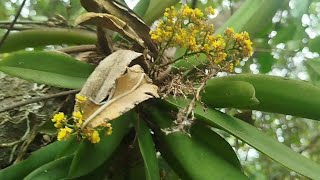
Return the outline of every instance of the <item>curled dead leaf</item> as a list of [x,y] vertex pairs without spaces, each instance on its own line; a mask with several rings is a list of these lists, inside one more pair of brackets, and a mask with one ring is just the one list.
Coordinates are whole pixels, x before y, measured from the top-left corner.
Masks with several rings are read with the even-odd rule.
[[96,13],[90,12],[82,15],[77,18],[75,22],[78,26],[78,24],[85,25],[94,25],[109,29],[119,33],[127,37],[132,40],[133,40],[139,45],[143,47],[144,47],[144,42],[136,33],[130,26],[128,26],[126,22],[125,22],[113,15],[104,13]]
[[98,105],[90,101],[87,101],[84,107],[84,117],[85,121],[82,128],[89,126],[93,128],[97,127],[105,123],[110,120],[114,119],[120,116],[126,112],[132,109],[138,104],[148,99],[153,98],[158,98],[158,87],[152,83],[151,79],[146,75],[140,65],[135,65],[127,69],[127,72],[116,80],[114,92],[112,97],[102,105]]
[[144,42],[150,51],[153,53],[154,57],[156,57],[158,53],[156,44],[153,42],[149,34],[150,28],[133,12],[129,9],[120,4],[115,1],[107,0],[80,0],[81,3],[84,8],[88,11],[99,13],[101,12],[103,13],[107,13],[115,16],[128,24],[137,34]]
[[135,59],[143,54],[133,51],[129,50],[118,50],[105,58],[105,59],[101,61],[94,71],[90,76],[82,89],[79,94],[87,97],[96,104],[100,104],[107,96],[109,96],[113,89],[117,79],[122,75],[123,75],[127,68],[130,63]]

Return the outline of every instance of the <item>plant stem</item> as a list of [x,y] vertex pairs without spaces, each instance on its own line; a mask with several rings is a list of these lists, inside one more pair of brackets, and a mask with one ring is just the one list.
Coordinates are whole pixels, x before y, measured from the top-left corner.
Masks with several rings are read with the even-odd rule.
[[0,49],[2,45],[3,45],[11,30],[14,26],[18,19],[24,6],[26,2],[26,0],[23,0],[23,1],[19,8],[17,13],[16,14],[14,19],[11,23],[9,27],[6,32],[2,38],[0,42]]

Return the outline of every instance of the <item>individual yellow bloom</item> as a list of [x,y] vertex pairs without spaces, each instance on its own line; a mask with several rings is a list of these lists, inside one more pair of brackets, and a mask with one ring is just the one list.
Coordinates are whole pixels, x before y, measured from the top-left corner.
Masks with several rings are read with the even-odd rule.
[[93,143],[96,144],[94,143],[99,143],[100,141],[100,136],[98,131],[96,130],[94,130],[91,135],[89,140]]
[[196,17],[199,18],[203,17],[203,15],[204,15],[200,9],[196,8],[195,7],[194,12]]
[[186,6],[184,6],[184,8],[182,10],[182,15],[185,16],[190,16],[191,15],[193,11],[190,7]]
[[218,64],[225,60],[227,56],[227,54],[223,52],[219,52],[219,54],[218,52],[214,61],[214,63]]
[[204,44],[203,46],[203,50],[205,53],[209,53],[211,49],[209,45],[208,44]]
[[233,72],[234,68],[234,64],[233,63],[229,63],[231,64],[228,64],[228,68],[229,72]]
[[215,14],[215,12],[214,8],[213,8],[210,6],[205,9],[205,11],[209,14],[213,14],[211,15]]
[[234,30],[235,29],[231,28],[228,27],[225,31],[225,33],[224,34],[228,37],[230,38],[231,37],[234,35]]
[[70,135],[73,131],[74,130],[68,127],[64,127],[66,128],[61,128],[59,132],[57,137],[58,141],[61,141],[69,137]]
[[59,128],[63,127],[64,124],[60,121],[58,121],[53,125],[57,128]]
[[252,44],[251,40],[249,39],[250,40],[245,40],[244,43],[243,51],[243,55],[247,57],[251,56],[253,51]]
[[84,96],[79,94],[76,94],[76,101],[81,104],[85,102],[87,99],[88,98]]
[[159,38],[159,36],[158,35],[152,34],[151,37],[152,40],[158,40]]
[[110,126],[106,132],[106,135],[109,136],[112,134],[113,130],[112,126],[111,128]]
[[73,118],[78,119],[82,119],[82,113],[80,111],[76,111],[74,112],[73,113]]
[[108,123],[104,126],[110,128],[112,126],[111,123]]
[[63,112],[58,112],[60,113],[55,114],[52,119],[53,122],[60,122],[64,120],[65,120],[66,117],[65,116]]
[[217,39],[219,40],[215,40],[212,44],[212,47],[217,50],[221,50],[225,49],[225,43],[223,39]]
[[244,41],[242,40],[244,39],[242,34],[238,33],[235,33],[234,36],[234,40],[238,42]]

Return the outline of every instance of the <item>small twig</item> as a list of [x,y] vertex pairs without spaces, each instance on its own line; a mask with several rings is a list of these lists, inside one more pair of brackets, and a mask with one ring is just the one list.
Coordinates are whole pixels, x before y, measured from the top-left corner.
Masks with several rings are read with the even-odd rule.
[[24,6],[26,2],[26,0],[23,0],[23,1],[19,8],[17,13],[16,14],[14,19],[10,25],[6,32],[2,38],[0,42],[0,50],[1,48],[1,47],[5,41],[9,34],[11,30],[17,21]]
[[[41,25],[45,25],[49,24],[45,21],[40,22],[32,21],[16,21],[15,24],[25,24],[29,25],[30,24]],[[1,24],[5,25],[9,25],[13,22],[11,21],[0,21],[0,25],[3,25]]]
[[14,156],[15,153],[18,146],[18,144],[14,145],[14,146],[11,151],[9,159],[8,164],[11,164],[13,160]]
[[36,98],[24,101],[24,102],[17,103],[10,106],[6,107],[2,109],[0,109],[0,113],[3,112],[7,111],[11,109],[15,108],[29,104],[38,102],[53,98],[64,96],[71,94],[73,94],[79,92],[79,90],[68,90],[70,91],[66,91],[50,95]]
[[80,45],[76,46],[73,46],[64,48],[60,48],[56,50],[62,52],[69,54],[72,53],[84,52],[88,51],[92,51],[96,50],[96,45]]

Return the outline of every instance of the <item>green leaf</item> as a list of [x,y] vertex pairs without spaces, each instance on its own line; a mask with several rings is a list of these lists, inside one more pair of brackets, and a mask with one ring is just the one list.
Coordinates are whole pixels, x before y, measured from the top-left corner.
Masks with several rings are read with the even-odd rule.
[[8,37],[3,45],[0,49],[0,53],[12,52],[13,51],[22,50],[29,47],[42,47],[46,45],[51,45],[74,44],[96,44],[96,34],[94,33],[82,30],[61,29],[57,28],[45,28],[43,29],[38,29],[28,30],[12,33]]
[[150,0],[139,0],[139,1],[135,7],[134,6],[133,11],[137,13],[139,16],[143,17],[145,14],[149,6],[150,2]]
[[[161,154],[164,158],[170,165],[179,175],[181,179],[199,179],[203,180],[222,179],[247,179],[245,175],[237,168],[226,160],[220,154],[215,153],[211,146],[196,139],[183,132],[179,131],[172,132],[168,134],[165,134],[159,130],[155,132],[159,140],[159,146]],[[171,117],[155,108],[154,108],[149,111],[151,117],[150,119],[156,122],[162,129],[173,122]]]
[[74,136],[68,138],[66,145],[62,148],[61,148],[57,154],[58,155],[54,158],[56,159],[60,158],[74,154],[79,147],[79,141],[77,139],[76,135],[72,135]]
[[135,126],[135,127],[137,134],[140,151],[144,161],[145,171],[145,176],[147,180],[160,180],[160,173],[158,165],[158,161],[156,156],[156,152],[151,134],[150,135],[151,131],[143,120],[136,119]]
[[75,155],[70,168],[69,174],[69,178],[74,178],[82,176],[87,174],[95,169],[101,165],[110,158],[112,154],[118,146],[123,138],[129,130],[129,123],[131,119],[131,113],[127,113],[114,120],[111,123],[113,128],[113,132],[110,136],[106,137],[103,133],[100,133],[101,140],[98,144],[93,144],[87,140],[83,140],[80,145]]
[[41,166],[55,160],[58,155],[59,153],[60,155],[61,150],[66,148],[72,140],[72,138],[71,138],[66,141],[59,142],[59,141],[53,143],[44,147],[43,147],[36,151],[31,154],[29,158],[17,164],[8,167],[0,171],[0,179],[22,179],[26,176],[31,172]]
[[199,123],[194,123],[191,128],[190,131],[192,137],[197,141],[202,143],[208,147],[215,153],[234,166],[240,170],[242,169],[241,163],[240,162],[236,154],[230,144],[222,137],[217,133],[205,126],[205,124]]
[[[272,19],[277,10],[281,8],[284,3],[286,3],[286,1],[273,0],[259,0],[261,1],[253,0],[246,0],[241,6],[230,18],[224,25],[217,30],[218,34],[223,32],[227,27],[233,27],[236,32],[247,31],[250,35],[252,37],[257,37],[259,33],[260,34],[261,34],[261,30],[267,29],[272,23]],[[256,25],[259,24],[259,26]]]
[[310,40],[308,44],[309,49],[311,52],[315,52],[320,53],[320,36],[315,37],[317,38],[311,39]]
[[250,83],[254,87],[255,91],[255,96],[258,100],[260,104],[238,107],[240,108],[258,110],[286,114],[318,120],[320,120],[320,113],[319,109],[320,105],[320,88],[303,81],[290,79],[281,77],[266,75],[240,74],[242,75],[237,75],[222,77],[214,78],[208,81],[207,86],[215,85],[216,83],[227,82],[244,81]]
[[320,59],[318,58],[314,59],[310,59],[306,61],[304,61],[305,64],[307,68],[307,70],[311,80],[311,83],[316,86],[320,87]]
[[150,25],[156,20],[163,16],[164,11],[165,13],[165,8],[172,6],[178,3],[180,1],[178,0],[165,0],[159,1],[151,0],[149,7],[147,11],[143,17],[144,20],[147,25]]
[[282,27],[277,31],[277,35],[272,39],[272,44],[276,44],[275,45],[280,43],[284,43],[288,41],[294,39],[293,34],[295,34],[297,29],[298,29],[298,25],[294,23],[290,22],[291,23],[285,24],[287,25]]
[[[207,62],[208,64],[207,56],[205,54],[201,53],[200,54],[189,56],[185,59],[180,60],[176,62],[173,64],[173,68],[177,69],[181,71],[182,70],[191,70],[196,66],[206,66]],[[185,52],[185,49],[183,48],[178,48],[178,51],[182,51]],[[180,56],[180,55],[177,54],[177,56]],[[181,54],[179,52],[177,53]],[[189,73],[191,72],[186,72]],[[177,58],[179,57],[175,57]]]
[[9,55],[0,60],[0,70],[7,74],[38,83],[45,84],[58,87],[79,89],[82,87],[86,80],[94,69],[95,66],[81,62],[69,56],[63,54],[52,52],[46,52],[40,51],[36,52],[28,51],[22,51],[20,52],[16,52]]
[[58,180],[63,179],[67,177],[68,173],[73,156],[72,154],[71,156],[63,157],[61,158],[46,164],[42,166],[35,170],[23,179],[26,180]]
[[[300,174],[313,179],[317,179],[320,175],[320,165],[295,152],[288,147],[280,143],[274,139],[268,136],[253,126],[236,118],[234,118],[219,111],[209,108],[205,112],[202,108],[200,104],[198,104],[194,111],[197,119],[211,126],[218,126],[236,137],[242,140],[266,155],[290,169]],[[186,107],[189,103],[185,99],[181,98],[174,100],[172,98],[167,100],[167,103],[173,107],[182,108]]]
[[201,96],[201,99],[208,105],[212,107],[236,107],[249,106],[254,105],[259,103],[258,99],[255,96],[255,89],[250,83],[242,81],[236,81],[230,82],[218,81],[220,82],[212,83],[208,84],[204,89],[204,91]]
[[[258,64],[259,72],[262,73],[267,73],[271,71],[272,70],[272,66],[277,62],[273,57],[271,53],[272,49],[270,45],[269,43],[268,45],[268,39],[260,39],[255,41],[254,42],[254,49],[256,49],[251,59],[256,59]],[[284,33],[287,34],[291,34],[288,32]],[[261,51],[259,51],[259,49],[264,49]],[[274,42],[275,39],[274,38],[272,42]],[[262,51],[264,50],[270,50],[268,51]],[[276,37],[278,37],[277,35]]]

